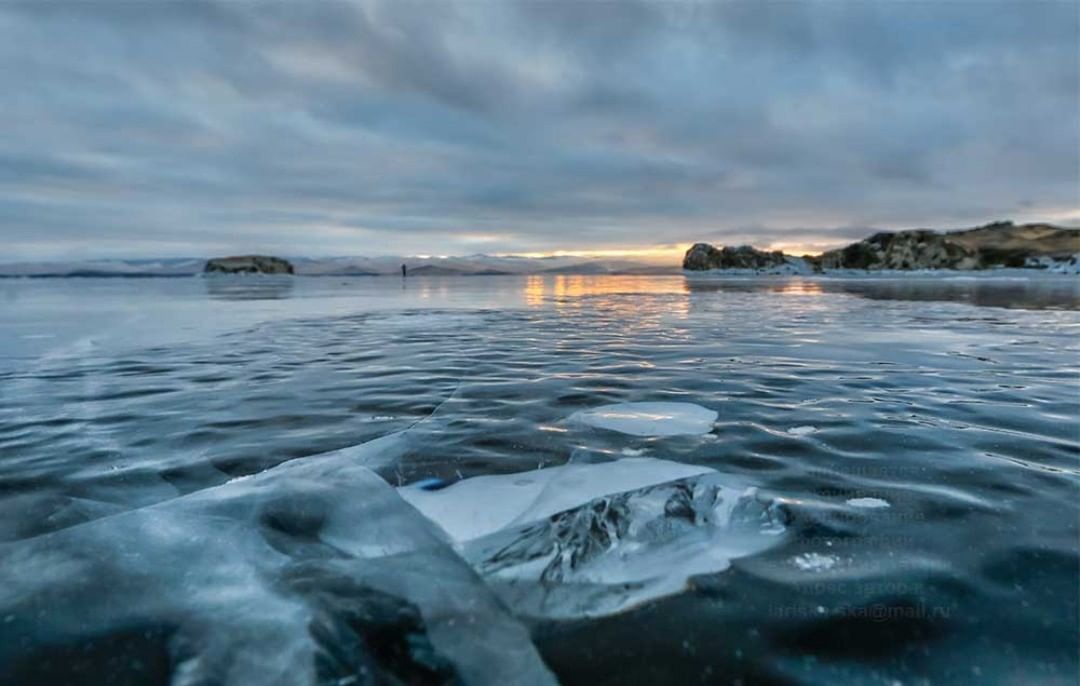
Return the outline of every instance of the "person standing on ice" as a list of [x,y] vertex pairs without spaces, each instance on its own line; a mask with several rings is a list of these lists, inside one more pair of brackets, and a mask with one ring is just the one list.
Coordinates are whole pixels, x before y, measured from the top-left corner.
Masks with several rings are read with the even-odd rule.
[[401,269],[402,277],[405,278],[407,277],[407,269],[405,264],[401,264]]

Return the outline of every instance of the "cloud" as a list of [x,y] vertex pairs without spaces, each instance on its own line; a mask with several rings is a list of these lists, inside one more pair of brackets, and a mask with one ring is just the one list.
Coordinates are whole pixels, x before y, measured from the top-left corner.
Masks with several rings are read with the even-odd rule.
[[6,94],[0,117],[0,225],[8,258],[86,255],[205,254],[222,250],[272,249],[293,254],[456,253],[482,249],[497,252],[677,244],[696,240],[817,243],[851,237],[852,227],[962,226],[1000,217],[1078,216],[1078,20],[1073,4],[1053,2],[905,3],[829,2],[774,3],[562,2],[372,2],[290,3],[73,1],[0,4],[0,86]]

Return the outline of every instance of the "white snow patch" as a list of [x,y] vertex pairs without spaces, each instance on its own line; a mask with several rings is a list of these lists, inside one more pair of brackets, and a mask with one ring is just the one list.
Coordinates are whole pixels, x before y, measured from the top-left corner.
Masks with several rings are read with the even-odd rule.
[[1080,274],[1080,253],[1076,253],[1066,258],[1057,258],[1049,256],[1033,257],[1028,258],[1025,262],[1026,267],[1045,270],[1049,273],[1060,274],[1076,275]]
[[411,484],[398,490],[401,496],[429,519],[437,524],[455,541],[466,541],[496,532],[509,526],[534,522],[600,497],[712,472],[712,469],[652,458],[625,458],[615,462],[588,464],[574,464],[515,474],[482,476],[465,479],[440,490],[430,491]]
[[699,435],[709,433],[718,416],[717,412],[695,404],[671,402],[640,402],[613,404],[575,412],[568,421],[637,436]]
[[815,426],[808,425],[789,428],[787,431],[788,434],[799,436],[811,435],[819,430]]
[[889,508],[890,504],[886,500],[872,497],[864,497],[862,498],[856,498],[847,500],[846,503],[850,506],[860,508],[870,509]]

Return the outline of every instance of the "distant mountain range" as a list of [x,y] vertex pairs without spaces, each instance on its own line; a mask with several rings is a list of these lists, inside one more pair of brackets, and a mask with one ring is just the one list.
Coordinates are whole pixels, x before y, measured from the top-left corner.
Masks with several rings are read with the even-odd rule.
[[[878,233],[849,245],[814,256],[791,256],[779,251],[764,251],[748,246],[716,248],[704,243],[695,244],[686,254],[682,267],[686,270],[758,274],[804,274],[845,271],[979,270],[1001,268],[1024,268],[1073,273],[1080,272],[1080,229],[1041,224],[1018,224],[997,222],[972,229],[944,232],[923,229]],[[647,275],[680,273],[679,267],[631,260],[566,256],[540,257],[476,255],[456,257],[288,257],[297,275],[338,277],[399,275],[404,263],[410,276],[532,275],[555,274],[604,275]],[[183,258],[0,263],[0,278],[119,277],[187,277],[202,273],[208,262],[207,258]]]
[[[336,257],[326,258],[288,257],[297,275],[318,276],[399,276],[401,265],[405,263],[411,276],[457,276],[523,274],[671,274],[680,272],[677,265],[657,265],[639,261],[562,256],[541,258],[506,256],[473,255],[460,257]],[[203,258],[170,258],[163,259],[94,260],[88,261],[0,263],[0,278],[122,277],[135,278],[194,276],[203,272],[208,260]]]

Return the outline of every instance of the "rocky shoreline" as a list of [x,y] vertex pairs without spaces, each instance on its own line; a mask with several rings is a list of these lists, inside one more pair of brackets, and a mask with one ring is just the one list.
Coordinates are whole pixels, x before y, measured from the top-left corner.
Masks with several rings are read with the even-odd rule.
[[779,251],[763,251],[750,246],[717,248],[705,243],[694,244],[687,252],[683,261],[683,269],[692,272],[715,272],[739,274],[818,274],[834,272],[905,272],[946,270],[963,271],[1010,269],[1028,269],[1057,273],[1080,274],[1080,229],[1058,227],[1047,224],[1016,225],[1011,222],[998,222],[971,229],[944,233],[923,229],[894,232],[880,232],[850,245],[814,256],[791,256]]

